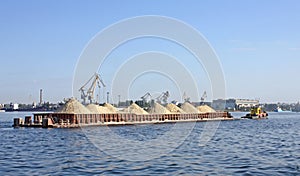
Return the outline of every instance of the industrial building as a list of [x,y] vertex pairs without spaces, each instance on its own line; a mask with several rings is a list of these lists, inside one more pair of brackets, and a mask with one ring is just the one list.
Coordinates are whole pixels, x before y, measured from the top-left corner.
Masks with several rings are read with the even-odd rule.
[[259,100],[245,99],[236,99],[236,105],[238,109],[243,108],[248,108],[252,107],[260,105],[259,104]]
[[246,110],[252,107],[259,106],[259,100],[247,99],[216,99],[218,100],[213,100],[212,105],[213,108],[217,110],[223,110],[221,109],[232,110]]

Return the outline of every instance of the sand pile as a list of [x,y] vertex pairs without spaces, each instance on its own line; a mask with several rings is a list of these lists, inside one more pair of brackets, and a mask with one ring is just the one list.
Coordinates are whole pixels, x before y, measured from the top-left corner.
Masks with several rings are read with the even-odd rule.
[[111,113],[111,112],[108,108],[94,104],[90,104],[85,107],[93,113],[98,114],[104,114]]
[[116,113],[116,111],[110,111],[110,109],[108,109],[108,108],[103,106],[99,106],[98,109],[100,112],[101,113]]
[[188,113],[199,113],[199,112],[196,107],[195,107],[189,103],[187,102],[186,102],[182,104],[181,107],[182,110]]
[[117,108],[116,108],[110,104],[109,103],[105,103],[104,106],[105,107],[108,109],[110,113],[116,113],[118,111]]
[[203,113],[212,112],[217,112],[215,110],[207,105],[202,105],[197,107],[198,111]]
[[169,104],[165,107],[172,113],[185,113],[183,110],[174,104],[172,103]]
[[137,105],[137,104],[134,103],[132,104],[128,107],[121,111],[124,112],[138,114],[148,114],[148,112],[147,112],[142,108]]
[[97,107],[98,106],[94,104],[90,104],[85,107],[92,113],[96,113],[95,114],[99,113]]
[[171,112],[167,109],[158,103],[154,103],[154,104],[150,109],[149,113],[156,114],[171,114]]
[[80,102],[73,98],[72,98],[70,99],[66,102],[66,103],[62,108],[62,109],[57,112],[62,113],[67,113],[84,114],[90,114],[91,112],[84,106],[80,103]]

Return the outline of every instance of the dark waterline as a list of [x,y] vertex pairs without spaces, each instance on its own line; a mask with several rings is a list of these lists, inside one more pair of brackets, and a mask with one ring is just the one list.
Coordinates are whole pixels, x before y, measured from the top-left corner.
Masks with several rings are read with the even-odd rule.
[[[40,175],[44,174],[53,175],[93,175],[97,174],[110,175],[151,175],[155,174],[166,175],[177,175],[181,174],[190,175],[281,175],[300,175],[300,137],[299,133],[300,129],[300,114],[296,113],[289,113],[285,114],[275,113],[271,113],[269,120],[249,120],[227,121],[221,122],[213,138],[203,147],[199,146],[199,137],[204,127],[205,123],[197,123],[191,133],[186,139],[183,144],[172,150],[167,155],[163,155],[155,159],[142,162],[133,162],[111,156],[95,147],[85,135],[81,129],[57,129],[11,128],[13,117],[22,117],[29,112],[25,113],[0,113],[0,131],[1,135],[0,152],[0,175]],[[174,124],[162,124],[160,125],[143,125],[121,126],[110,127],[113,132],[124,138],[141,141],[145,141],[155,139],[172,128]],[[234,113],[235,116],[240,116],[244,113]],[[132,148],[133,151],[138,149]]]

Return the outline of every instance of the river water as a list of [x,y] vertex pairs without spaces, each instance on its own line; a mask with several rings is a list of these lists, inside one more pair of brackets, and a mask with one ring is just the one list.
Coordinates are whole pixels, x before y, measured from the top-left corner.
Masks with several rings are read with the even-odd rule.
[[[0,151],[0,175],[115,175],[152,175],[156,174],[163,175],[177,175],[181,174],[188,175],[300,175],[300,113],[270,113],[269,119],[265,120],[247,120],[225,121],[221,122],[212,138],[203,146],[199,146],[199,137],[205,126],[205,122],[196,123],[191,132],[183,141],[180,145],[172,149],[167,153],[163,153],[157,157],[142,161],[134,161],[120,157],[95,146],[94,144],[82,129],[53,129],[31,128],[12,128],[13,117],[22,117],[32,113],[12,112],[10,113],[0,113],[0,132],[1,136]],[[109,127],[111,131],[123,138],[139,141],[150,141],[167,132],[173,128],[175,124],[160,124],[158,125],[142,125],[120,126]],[[140,150],[132,144],[130,148],[121,146],[118,150],[124,153],[128,153]],[[90,127],[90,129],[96,128],[98,132],[108,127]],[[233,113],[234,117],[240,117],[245,113]],[[103,141],[109,147],[110,145],[108,136],[108,140]],[[189,123],[183,123],[183,126],[189,126]],[[157,143],[158,146],[162,144]]]

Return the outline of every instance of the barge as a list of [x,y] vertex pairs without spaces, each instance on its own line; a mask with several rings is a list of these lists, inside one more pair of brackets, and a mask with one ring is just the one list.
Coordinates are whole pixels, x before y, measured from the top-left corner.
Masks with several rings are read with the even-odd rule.
[[[32,116],[26,116],[24,121],[22,118],[15,118],[14,121],[13,127],[32,127],[55,128],[77,128],[87,126],[116,125],[150,124],[157,123],[166,123],[185,122],[200,121],[223,120],[234,120],[230,113],[226,112],[200,112],[196,109],[192,112],[187,112],[181,113],[175,112],[165,111],[163,106],[154,106],[154,108],[158,108],[154,112],[150,114],[135,104],[130,105],[130,106],[122,111],[118,111],[115,107],[109,104],[105,104],[102,106],[94,104],[90,104],[85,106],[75,99],[71,98],[62,108],[62,109],[56,112],[40,113],[34,113],[32,119]],[[190,106],[194,108],[191,104]]]
[[164,123],[187,122],[202,122],[214,120],[235,120],[229,112],[215,112],[201,113],[171,114],[143,114],[121,113],[95,114],[89,114],[67,113],[59,113],[55,112],[53,113],[33,113],[33,120],[31,116],[26,116],[25,121],[21,118],[15,118],[14,121],[13,127],[31,127],[54,128],[77,128],[87,126],[115,125],[124,125],[143,124]]

